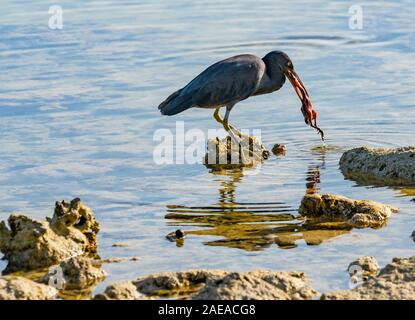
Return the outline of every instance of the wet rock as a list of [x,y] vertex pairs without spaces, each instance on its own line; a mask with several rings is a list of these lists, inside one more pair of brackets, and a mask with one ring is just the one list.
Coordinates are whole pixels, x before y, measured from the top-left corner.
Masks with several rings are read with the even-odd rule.
[[22,277],[12,276],[5,276],[0,278],[0,300],[47,300],[55,298],[58,292],[55,288],[42,284],[40,284]]
[[179,229],[174,232],[172,232],[167,235],[166,236],[167,239],[172,242],[182,239],[184,239],[186,235],[185,234],[182,230]]
[[317,194],[307,194],[302,200],[299,210],[300,214],[307,217],[318,218],[325,220],[336,221],[342,221],[353,227],[360,228],[372,227],[373,228],[379,228],[385,224],[392,213],[398,212],[398,209],[393,207],[369,200],[354,200],[341,196],[329,194],[325,194],[321,195]]
[[121,242],[119,243],[115,243],[111,246],[114,247],[126,247],[130,246],[126,243]]
[[286,154],[286,146],[282,144],[275,144],[272,149],[273,150],[271,150],[273,154],[277,156],[281,156]]
[[323,294],[321,299],[326,300],[410,300],[415,300],[415,256],[408,258],[394,258],[391,263],[382,268],[377,276],[371,277],[361,285],[351,290],[346,290]]
[[66,260],[60,263],[59,266],[58,273],[56,273],[56,269],[44,276],[41,282],[45,283],[49,283],[58,276],[63,276],[62,289],[66,290],[85,289],[94,286],[105,279],[107,275],[105,271],[101,267],[100,261],[95,260],[84,256],[78,256]]
[[138,261],[139,259],[139,257],[130,257],[132,258],[126,257],[128,258],[110,258],[102,259],[101,262],[104,263],[119,263],[129,261]]
[[204,163],[207,168],[217,171],[228,169],[242,168],[247,167],[247,168],[254,167],[263,162],[263,160],[268,159],[270,153],[264,147],[261,141],[256,137],[252,136],[242,135],[240,144],[233,143],[230,137],[228,136],[221,140],[219,138],[209,139],[207,146],[207,152],[204,159]]
[[131,281],[122,282],[110,285],[106,288],[104,293],[98,294],[94,297],[94,300],[147,300],[150,298],[145,295],[138,292],[136,287]]
[[376,148],[362,147],[353,149],[345,152],[340,159],[340,168],[345,177],[349,179],[364,183],[398,186],[401,185],[415,185],[415,146],[409,146],[395,149],[383,148]]
[[95,218],[91,209],[82,204],[81,199],[75,199],[70,202],[63,201],[56,204],[53,217],[43,222],[35,220],[23,215],[13,214],[8,219],[8,228],[3,220],[0,224],[0,251],[4,254],[4,258],[9,261],[4,273],[8,273],[21,270],[32,270],[55,265],[71,257],[78,256],[84,254],[95,253],[97,248],[96,241],[96,236],[99,230],[99,225]]
[[[108,287],[104,294],[96,296],[100,299],[104,297],[114,299],[119,299],[136,296],[140,299],[147,297],[159,298],[164,297],[178,297],[186,299],[222,299],[226,300],[231,299],[311,299],[319,295],[316,291],[310,287],[303,273],[293,272],[274,272],[266,270],[257,270],[249,272],[230,272],[218,270],[191,270],[182,272],[167,272],[155,274],[140,278],[134,281]],[[112,292],[110,298],[108,292]]]
[[113,263],[120,263],[126,261],[126,259],[124,258],[107,258],[102,260],[101,259],[102,263],[108,263],[106,264]]
[[206,285],[202,290],[192,297],[192,299],[199,300],[291,300],[297,300],[312,299],[317,296],[317,292],[309,286],[303,273],[293,272],[275,272],[263,270],[250,271],[252,272],[240,273],[234,272],[226,275],[222,278],[218,280],[213,279],[209,279]]
[[379,269],[379,266],[374,256],[363,256],[358,258],[354,261],[349,264],[348,269],[349,275],[352,276],[358,274],[364,277],[365,277],[366,280],[368,276],[371,276],[376,275]]

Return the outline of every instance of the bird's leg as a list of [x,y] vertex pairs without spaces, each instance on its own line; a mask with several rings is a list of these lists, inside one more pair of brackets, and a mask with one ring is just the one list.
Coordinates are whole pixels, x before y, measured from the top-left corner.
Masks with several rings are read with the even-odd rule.
[[[224,119],[221,117],[220,112],[220,108],[222,107],[217,107],[215,110],[214,115],[214,119],[218,122],[224,126]],[[239,130],[238,130],[234,127],[228,123],[228,120],[226,124],[226,125],[229,129],[229,130],[226,130],[226,128],[224,129],[228,132],[231,130],[239,136],[241,136],[242,135]],[[229,117],[229,114],[228,115]]]
[[[249,146],[248,144],[248,148],[245,147],[243,141],[242,137],[242,133],[229,124],[229,120],[228,122],[230,112],[233,106],[229,107],[227,107],[226,110],[225,116],[222,122],[224,128],[228,133],[232,140],[238,148],[241,146],[240,154],[242,163],[248,163],[245,156],[244,149],[248,150],[251,155],[251,151],[249,150]],[[249,139],[248,142],[249,143]]]
[[221,124],[223,124],[223,120],[220,114],[220,108],[222,107],[217,107],[215,110],[214,115],[213,115],[215,120]]
[[214,115],[213,115],[215,120],[221,124],[222,124],[227,133],[232,133],[232,136],[234,136],[234,133],[232,131],[233,127],[229,125],[227,121],[225,122],[223,118],[221,117],[220,112],[220,108],[222,107],[217,107],[215,110]]
[[[242,133],[229,124],[228,120],[230,112],[232,108],[232,107],[229,108],[227,107],[224,120],[223,121],[223,125],[226,131],[228,132],[232,131],[232,133],[233,133],[240,137],[239,142],[240,144],[243,140],[242,139]],[[269,153],[263,144],[261,142],[261,150],[269,154]],[[250,149],[249,144],[247,147],[247,150],[249,150],[249,154],[255,156],[255,153]],[[251,138],[249,136],[248,138],[248,144]]]
[[230,125],[228,120],[229,118],[230,112],[233,106],[229,107],[227,107],[226,110],[225,116],[223,120],[223,125],[226,131],[228,131],[228,133],[231,129],[233,133],[240,137],[242,137],[242,133],[237,129],[234,126]]
[[[214,115],[213,115],[215,120],[221,124],[222,124],[225,130],[229,135],[233,141],[233,142],[238,144],[239,146],[239,142],[235,135],[233,131],[233,127],[229,125],[227,119],[225,124],[225,120],[221,117],[220,112],[220,108],[222,107],[217,107],[215,110]],[[227,116],[229,116],[229,113],[227,113]]]

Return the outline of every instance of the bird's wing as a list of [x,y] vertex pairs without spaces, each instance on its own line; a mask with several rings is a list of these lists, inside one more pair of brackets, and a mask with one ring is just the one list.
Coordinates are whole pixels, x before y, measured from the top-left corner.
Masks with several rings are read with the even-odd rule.
[[241,55],[221,61],[211,66],[204,71],[183,88],[181,95],[191,96],[194,105],[200,107],[208,107],[225,105],[229,103],[244,100],[253,94],[256,90],[265,71],[265,65],[261,58],[251,55]]

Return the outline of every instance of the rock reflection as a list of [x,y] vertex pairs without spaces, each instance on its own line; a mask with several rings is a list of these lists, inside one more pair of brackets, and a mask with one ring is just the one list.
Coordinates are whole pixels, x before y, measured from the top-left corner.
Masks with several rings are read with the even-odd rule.
[[358,186],[371,187],[380,187],[378,188],[386,187],[399,192],[402,196],[403,197],[414,197],[415,195],[415,187],[411,186],[392,186],[387,183],[387,181],[379,179],[371,178],[370,177],[359,174],[347,174],[343,172],[345,179],[352,181]]
[[306,193],[309,194],[315,194],[319,192],[320,190],[319,186],[321,182],[320,177],[320,175],[321,169],[325,169],[325,154],[323,153],[319,155],[318,156],[319,163],[317,164],[313,164],[309,165],[307,172],[306,183]]
[[[283,249],[295,248],[300,242],[304,242],[308,245],[318,245],[325,241],[350,232],[351,227],[343,223],[331,223],[307,220],[300,216],[297,209],[290,206],[283,202],[238,202],[236,194],[237,185],[243,181],[243,168],[212,173],[219,177],[218,202],[212,205],[202,206],[168,205],[166,217],[170,226],[191,227],[198,227],[200,228],[185,231],[187,235],[210,236],[222,237],[221,239],[209,240],[203,243],[210,246],[222,246],[252,251],[263,250],[270,247],[274,244]],[[306,194],[319,192],[320,176],[320,171],[325,169],[325,150],[311,153],[316,156],[317,161],[309,165],[306,177]]]

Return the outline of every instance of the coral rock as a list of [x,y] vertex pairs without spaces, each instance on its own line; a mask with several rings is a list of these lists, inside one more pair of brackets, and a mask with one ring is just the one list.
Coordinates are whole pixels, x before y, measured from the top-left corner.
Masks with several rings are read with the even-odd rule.
[[329,194],[320,195],[318,194],[310,194],[303,197],[299,210],[300,214],[307,217],[318,218],[325,220],[336,221],[343,221],[352,227],[363,228],[369,227],[378,228],[385,224],[392,213],[398,212],[398,209],[387,205],[368,200],[354,200],[341,196]]
[[358,258],[354,261],[350,263],[348,267],[348,271],[350,276],[354,276],[356,273],[360,273],[363,277],[366,277],[376,275],[379,269],[379,266],[374,256],[363,256]]
[[415,300],[415,256],[408,258],[394,258],[391,263],[382,268],[377,276],[371,277],[361,285],[351,290],[346,290],[323,294],[321,299],[328,300],[410,300]]
[[[63,289],[68,290],[80,289],[84,289],[95,285],[100,282],[104,280],[107,275],[105,271],[101,269],[101,265],[99,261],[86,257],[82,256],[78,256],[66,260],[60,263],[59,265],[63,278]],[[46,274],[42,280],[43,283],[48,283],[51,278],[55,276],[55,272]]]
[[257,137],[242,135],[240,144],[239,145],[233,142],[229,136],[228,136],[221,140],[218,138],[208,140],[207,151],[204,161],[205,166],[216,171],[227,169],[243,168],[245,167],[249,168],[254,167],[261,163],[269,157],[269,152],[263,146],[261,141]]
[[58,264],[62,261],[72,257],[81,255],[87,253],[96,253],[96,235],[100,229],[97,221],[96,221],[91,209],[83,205],[79,199],[75,199],[70,202],[57,202],[53,217],[44,222],[37,221],[26,216],[13,214],[9,217],[8,221],[9,229],[4,221],[0,223],[0,251],[4,253],[4,258],[9,261],[4,273],[8,273],[21,270],[32,270]]
[[254,271],[242,273],[233,272],[226,275],[222,278],[217,280],[210,278],[205,287],[198,293],[191,298],[195,300],[297,300],[312,299],[318,295],[317,291],[309,287],[305,277],[303,273],[293,272],[275,272],[264,270],[258,270]]
[[169,272],[159,273],[140,278],[134,281],[109,286],[103,294],[96,296],[97,299],[141,299],[151,297],[151,298],[178,297],[186,299],[219,299],[221,300],[236,299],[311,299],[318,296],[318,292],[310,287],[303,273],[293,272],[274,272],[266,270],[256,270],[248,272],[230,272],[219,270],[190,270],[182,272]]
[[54,299],[57,294],[57,290],[53,287],[42,284],[40,284],[22,277],[12,276],[5,276],[0,278],[0,300],[45,300]]
[[282,144],[275,144],[272,149],[273,150],[271,150],[273,154],[277,156],[281,156],[286,154],[286,146]]
[[99,294],[94,297],[94,300],[145,300],[150,299],[146,296],[138,292],[136,287],[131,281],[121,282],[122,283],[113,284],[108,286],[103,294]]
[[415,146],[411,146],[394,149],[384,148],[376,148],[362,147],[353,149],[345,152],[340,159],[340,168],[345,177],[358,182],[372,184],[397,186],[402,185],[415,185]]

